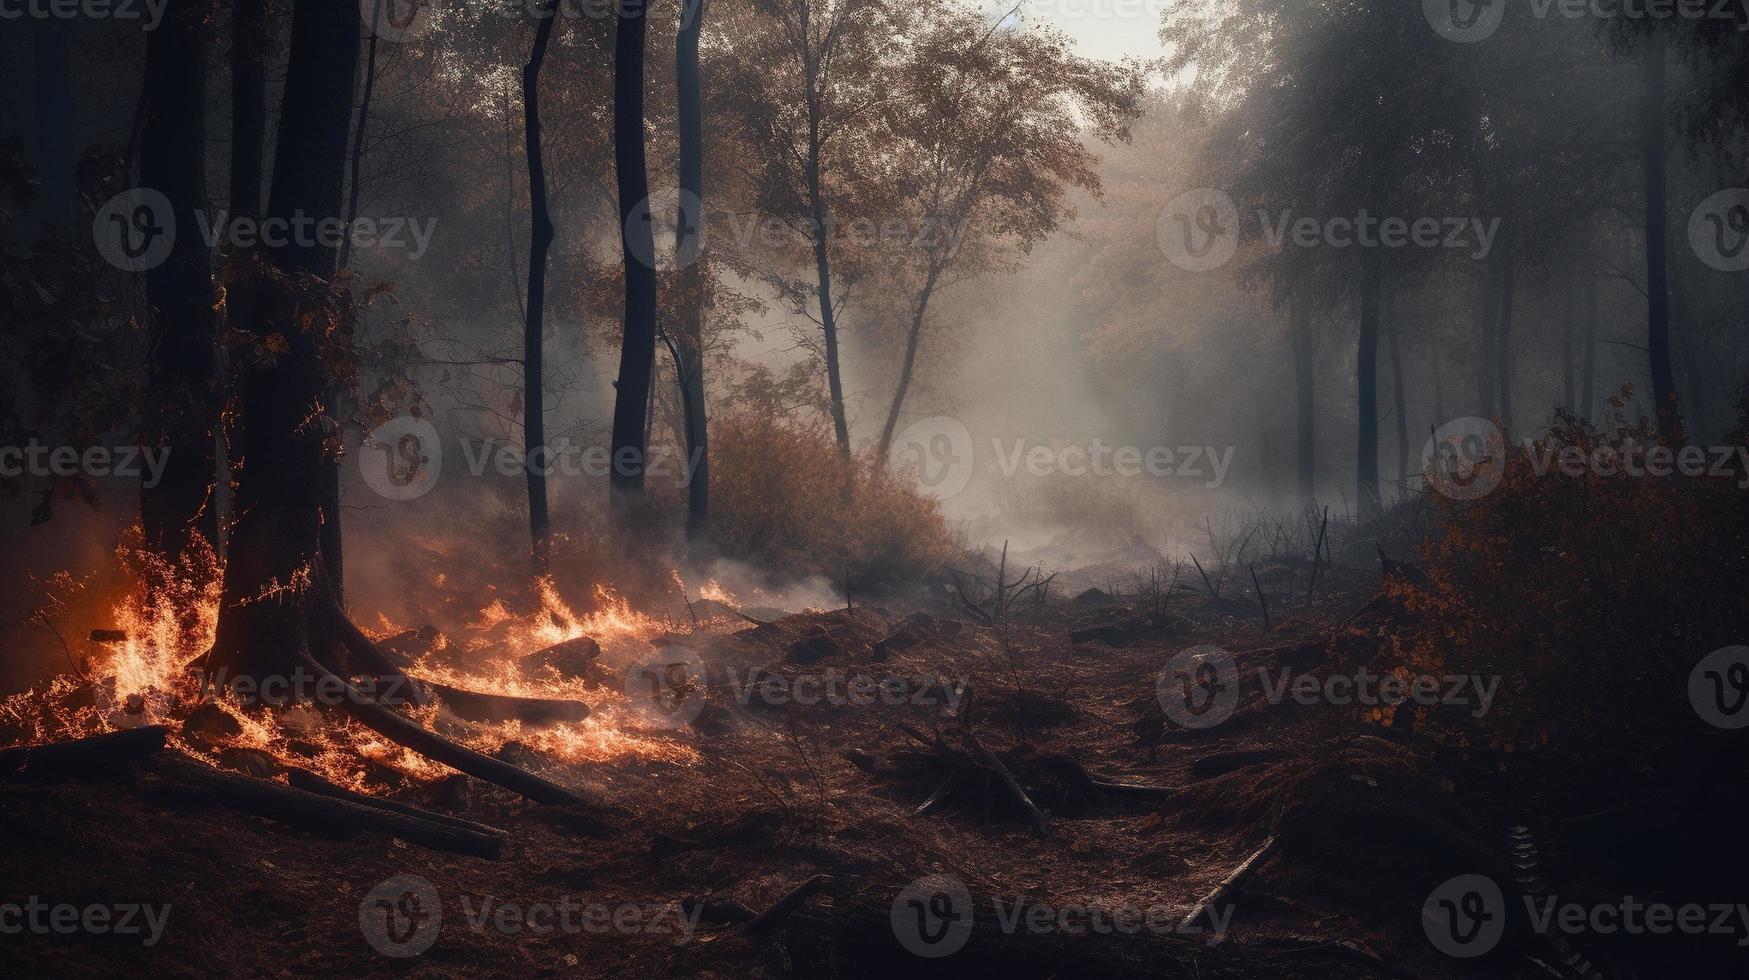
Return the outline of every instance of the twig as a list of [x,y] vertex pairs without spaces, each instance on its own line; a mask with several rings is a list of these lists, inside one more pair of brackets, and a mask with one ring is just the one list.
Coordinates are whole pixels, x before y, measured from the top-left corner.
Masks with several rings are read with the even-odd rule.
[[1266,633],[1270,631],[1271,627],[1270,615],[1266,597],[1258,579],[1254,562],[1249,568],[1261,607],[1264,619],[1264,629]]

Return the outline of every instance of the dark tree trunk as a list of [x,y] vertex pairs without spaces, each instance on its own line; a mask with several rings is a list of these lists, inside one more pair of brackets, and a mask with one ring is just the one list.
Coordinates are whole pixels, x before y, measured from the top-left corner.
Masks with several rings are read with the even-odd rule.
[[[364,74],[364,85],[353,136],[349,170],[350,184],[345,214],[348,230],[357,219],[363,179],[362,165],[364,157],[367,125],[375,87],[379,34],[373,29],[369,36]],[[349,266],[352,247],[352,236],[348,234],[342,238],[338,260],[338,268],[345,271]],[[374,0],[373,25],[380,16],[382,5],[390,0]]]
[[1403,493],[1407,485],[1410,464],[1409,455],[1409,434],[1402,348],[1402,327],[1388,301],[1388,295],[1382,295],[1381,300],[1381,312],[1382,328],[1386,333],[1393,384],[1393,410],[1396,420],[1397,450],[1397,494]]
[[1514,309],[1516,286],[1516,269],[1510,232],[1503,232],[1499,246],[1502,250],[1499,284],[1498,314],[1494,338],[1500,418],[1502,427],[1509,439],[1513,422],[1512,380],[1512,344]]
[[645,135],[645,96],[644,83],[647,0],[626,0],[618,5],[614,76],[614,137],[625,287],[623,337],[612,430],[611,500],[621,509],[642,498],[646,460],[646,419],[656,343],[655,317],[656,287],[653,232],[649,214]]
[[536,576],[546,576],[550,567],[550,528],[546,474],[547,454],[544,431],[543,349],[545,292],[548,255],[555,234],[548,202],[538,98],[539,77],[555,23],[558,0],[550,0],[543,7],[530,59],[521,73],[524,104],[525,153],[529,177],[532,224],[524,330],[524,445],[533,568]]
[[[75,89],[69,67],[69,34],[75,27],[64,18],[36,17],[31,22],[35,156],[41,188],[34,212],[39,230],[67,233],[79,215],[75,171],[77,157],[73,131],[73,94]],[[15,23],[9,30],[21,30]]]
[[[704,382],[703,329],[706,277],[700,254],[702,243],[699,237],[704,215],[702,82],[699,49],[706,4],[704,0],[683,0],[676,43],[677,117],[679,144],[678,174],[680,197],[676,246],[683,300],[677,315],[682,342],[679,365],[689,469],[687,534],[695,541],[708,531],[710,486],[708,416]],[[689,208],[697,208],[697,214],[687,214]]]
[[1581,417],[1589,420],[1594,417],[1594,402],[1598,325],[1598,286],[1595,274],[1587,271],[1582,280],[1582,287],[1584,291],[1584,325],[1585,335],[1579,411]]
[[1295,372],[1298,486],[1301,502],[1309,506],[1315,502],[1315,349],[1311,303],[1303,294],[1304,290],[1297,290],[1290,302],[1291,341],[1293,348]]
[[[334,600],[322,546],[325,490],[324,463],[331,449],[322,423],[328,383],[323,367],[321,322],[333,311],[323,294],[335,270],[336,250],[312,240],[269,250],[267,257],[277,275],[293,281],[264,283],[256,322],[249,325],[263,348],[271,337],[286,348],[276,356],[246,355],[242,380],[241,467],[235,498],[236,521],[231,535],[213,663],[247,675],[289,675],[307,655],[331,657],[334,640],[321,615]],[[358,5],[327,0],[298,0],[295,8],[268,218],[335,218],[341,211],[360,26]]]
[[941,268],[932,259],[930,270],[916,302],[908,334],[896,391],[890,406],[875,454],[875,465],[882,465],[889,451],[906,396],[913,379],[915,364],[928,306],[941,274]]
[[1667,78],[1667,40],[1660,26],[1647,35],[1644,69],[1642,117],[1642,146],[1645,165],[1645,237],[1647,276],[1648,314],[1647,342],[1654,410],[1661,435],[1670,444],[1680,444],[1682,428],[1674,382],[1670,342],[1667,210],[1667,155],[1665,139],[1665,106]]
[[1562,318],[1562,409],[1569,413],[1577,413],[1575,398],[1576,391],[1575,356],[1575,323],[1576,307],[1574,293],[1577,287],[1577,273],[1568,268],[1563,277]]
[[1359,336],[1357,350],[1357,509],[1362,516],[1375,514],[1380,510],[1378,448],[1378,429],[1379,417],[1377,380],[1381,281],[1374,262],[1369,261],[1364,269],[1361,290]]
[[[271,37],[266,8],[267,0],[238,0],[232,6],[232,31],[230,61],[232,76],[232,107],[229,194],[229,210],[232,216],[259,217],[262,205],[267,92],[264,54]],[[234,317],[240,324],[247,325],[247,317]],[[233,296],[228,304],[234,315],[236,311]]]
[[838,331],[832,297],[832,280],[829,250],[829,213],[823,196],[822,163],[822,68],[815,58],[810,30],[811,0],[805,0],[799,6],[803,80],[808,116],[808,144],[804,175],[806,183],[813,231],[813,245],[828,384],[830,412],[841,457],[848,462],[851,452],[840,360]]
[[[149,394],[145,401],[142,440],[147,446],[168,451],[167,463],[159,483],[141,488],[141,518],[147,546],[173,563],[197,536],[211,546],[217,539],[217,520],[212,498],[216,476],[214,429],[218,414],[214,384],[216,321],[210,255],[199,234],[178,234],[168,259],[145,275],[150,311]],[[145,118],[141,142],[142,185],[163,192],[173,212],[158,219],[191,223],[193,214],[205,214],[206,60],[209,39],[196,2],[170,0],[158,30],[148,33],[145,84]]]

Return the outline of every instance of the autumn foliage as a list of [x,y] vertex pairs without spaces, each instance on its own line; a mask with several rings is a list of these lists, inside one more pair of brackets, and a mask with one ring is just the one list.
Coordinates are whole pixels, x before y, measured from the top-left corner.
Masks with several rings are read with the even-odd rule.
[[[1657,432],[1645,421],[1628,423],[1618,415],[1597,427],[1567,416],[1538,444],[1510,449],[1499,487],[1474,502],[1438,499],[1438,517],[1420,555],[1427,583],[1396,582],[1390,592],[1408,613],[1389,654],[1409,669],[1436,674],[1477,674],[1501,678],[1499,701],[1485,719],[1443,717],[1433,722],[1472,727],[1476,742],[1508,753],[1532,750],[1597,758],[1630,758],[1651,744],[1696,734],[1697,719],[1685,693],[1690,673],[1702,656],[1749,636],[1749,602],[1741,588],[1749,569],[1749,509],[1744,506],[1742,458],[1731,452],[1726,473],[1700,476],[1569,475],[1546,461],[1572,449],[1584,454],[1658,445]],[[1722,446],[1707,453],[1707,467],[1727,457]]]
[[797,577],[818,575],[838,584],[849,574],[853,588],[871,589],[925,580],[940,569],[954,552],[954,543],[936,500],[921,494],[866,458],[846,469],[826,425],[792,422],[743,411],[713,419],[715,467],[713,493],[713,538],[725,555]]

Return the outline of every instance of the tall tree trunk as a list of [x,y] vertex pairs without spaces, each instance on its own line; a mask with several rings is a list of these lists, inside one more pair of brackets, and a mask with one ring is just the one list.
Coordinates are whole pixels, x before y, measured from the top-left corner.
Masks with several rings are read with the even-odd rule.
[[1382,327],[1386,332],[1393,383],[1393,412],[1396,418],[1398,467],[1397,474],[1397,494],[1402,494],[1407,487],[1410,463],[1409,458],[1409,434],[1402,348],[1402,324],[1393,314],[1394,310],[1389,302],[1389,296],[1386,292],[1381,297],[1381,313]]
[[1584,295],[1584,328],[1585,332],[1579,413],[1581,417],[1589,420],[1594,418],[1594,400],[1598,338],[1598,286],[1596,274],[1586,270],[1582,280]]
[[[265,52],[270,41],[270,26],[266,8],[268,0],[237,0],[232,6],[230,66],[232,74],[232,105],[229,192],[229,212],[232,217],[259,218],[262,205],[267,94],[266,87]],[[227,298],[227,306],[235,314],[234,295]],[[233,318],[241,325],[247,325],[247,316]]]
[[1290,300],[1290,327],[1295,369],[1296,403],[1297,464],[1299,493],[1302,503],[1309,506],[1315,502],[1315,350],[1311,304],[1301,289],[1296,289]]
[[[821,188],[819,150],[816,139],[811,141],[807,175],[814,231],[813,248],[817,273],[818,291],[825,355],[831,416],[841,457],[848,462],[851,452],[840,362],[838,329],[833,308],[830,261],[828,247],[827,215]],[[817,117],[817,110],[810,106],[810,117]]]
[[[704,215],[702,83],[699,48],[706,8],[705,0],[683,0],[676,42],[677,119],[679,143],[678,177],[680,196],[676,243],[682,299],[677,315],[682,344],[678,360],[688,459],[688,537],[696,541],[708,531],[710,488],[708,417],[704,380],[704,312],[707,278],[702,262],[700,234]],[[696,207],[697,214],[686,213]]]
[[881,465],[889,452],[904,402],[913,379],[915,364],[928,306],[942,270],[932,258],[930,269],[915,304],[897,386],[875,453],[875,466]]
[[828,383],[830,411],[841,457],[848,462],[851,450],[841,371],[838,331],[832,297],[832,283],[829,250],[829,214],[823,195],[822,166],[823,140],[821,110],[822,68],[815,57],[810,26],[811,0],[802,0],[798,5],[803,78],[809,129],[805,174],[813,233],[813,244]]
[[[235,497],[236,521],[231,535],[213,662],[246,675],[289,675],[309,654],[326,663],[335,642],[319,614],[335,601],[323,550],[324,462],[330,451],[323,419],[328,382],[323,366],[324,321],[333,306],[311,300],[334,275],[337,250],[314,241],[293,242],[267,250],[267,261],[298,284],[270,281],[259,291],[259,317],[250,326],[264,355],[244,358],[240,451],[243,459]],[[297,0],[293,14],[290,49],[267,219],[338,217],[341,211],[360,30],[359,5],[328,0]]]
[[656,280],[653,264],[654,242],[649,212],[645,141],[645,103],[644,80],[647,0],[624,0],[618,7],[614,75],[614,135],[625,291],[622,347],[612,428],[611,500],[621,511],[642,498],[646,460],[646,413],[654,363]]
[[1480,277],[1477,355],[1474,362],[1477,381],[1478,415],[1489,418],[1497,417],[1499,409],[1497,357],[1496,353],[1497,339],[1498,266],[1490,262]]
[[[352,248],[352,237],[350,230],[358,215],[363,178],[362,166],[364,157],[367,126],[375,87],[379,34],[373,29],[369,35],[364,73],[364,86],[354,130],[349,168],[350,180],[345,216],[348,233],[342,238],[337,265],[342,270],[349,268]],[[381,6],[390,0],[374,0],[373,25],[381,18]]]
[[1569,413],[1577,413],[1576,403],[1575,326],[1576,306],[1574,293],[1577,286],[1577,274],[1572,268],[1563,270],[1562,283],[1562,404],[1563,410]]
[[538,97],[539,77],[557,17],[557,0],[549,0],[543,6],[531,54],[522,72],[522,91],[524,102],[525,153],[529,179],[532,225],[524,326],[524,447],[533,570],[536,576],[545,576],[550,570],[550,529],[546,468],[549,462],[544,432],[543,352],[545,291],[548,256],[555,234],[548,201]]
[[1380,511],[1378,448],[1378,428],[1379,418],[1377,380],[1381,280],[1376,263],[1369,258],[1364,269],[1361,290],[1359,336],[1357,348],[1357,509],[1364,518]]
[[[217,542],[217,515],[211,500],[217,476],[214,431],[218,415],[215,391],[215,301],[209,252],[199,234],[178,234],[168,259],[145,275],[150,315],[149,393],[144,414],[142,440],[149,447],[169,452],[159,483],[141,487],[141,518],[147,546],[173,563],[196,536],[210,545]],[[209,38],[197,2],[169,0],[159,29],[148,33],[145,84],[145,118],[141,142],[141,176],[144,186],[161,191],[173,212],[159,221],[186,221],[206,211],[206,60]]]
[[1516,268],[1510,231],[1504,231],[1498,246],[1502,249],[1499,285],[1498,316],[1494,333],[1494,350],[1498,380],[1499,412],[1503,429],[1509,440],[1513,423],[1512,381],[1512,346],[1514,307],[1516,288]]
[[69,66],[69,35],[75,26],[62,17],[34,17],[31,26],[35,158],[41,187],[33,212],[38,230],[67,233],[79,216],[75,173],[77,158],[73,128],[73,96],[75,89]]
[[1641,134],[1645,169],[1645,236],[1648,307],[1647,347],[1653,395],[1653,405],[1661,435],[1671,445],[1681,442],[1681,422],[1674,381],[1670,343],[1667,211],[1667,165],[1665,114],[1667,75],[1667,38],[1661,25],[1646,36]]

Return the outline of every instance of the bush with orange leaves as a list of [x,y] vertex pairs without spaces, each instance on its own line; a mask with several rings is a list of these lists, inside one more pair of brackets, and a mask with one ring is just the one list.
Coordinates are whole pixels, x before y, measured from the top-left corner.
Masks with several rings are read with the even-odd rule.
[[[1385,657],[1400,669],[1435,675],[1477,675],[1500,678],[1500,691],[1489,715],[1477,720],[1454,712],[1420,716],[1418,723],[1457,726],[1465,744],[1565,758],[1614,756],[1625,761],[1654,745],[1667,745],[1707,734],[1687,695],[1690,673],[1713,650],[1749,641],[1749,498],[1740,456],[1732,455],[1728,473],[1693,477],[1606,475],[1584,466],[1571,476],[1557,463],[1564,454],[1656,446],[1657,434],[1643,421],[1629,425],[1618,415],[1625,398],[1611,398],[1616,414],[1601,428],[1561,415],[1552,433],[1532,446],[1510,449],[1499,486],[1478,500],[1458,501],[1437,497],[1438,519],[1420,554],[1426,583],[1395,582],[1387,588],[1409,616],[1386,642]],[[1708,453],[1708,470],[1724,455]]]
[[825,425],[780,420],[767,413],[737,412],[712,419],[712,537],[723,554],[788,576],[818,575],[839,584],[849,575],[853,588],[874,590],[923,581],[940,572],[956,550],[937,500],[922,495],[868,458],[858,457],[847,469]]

